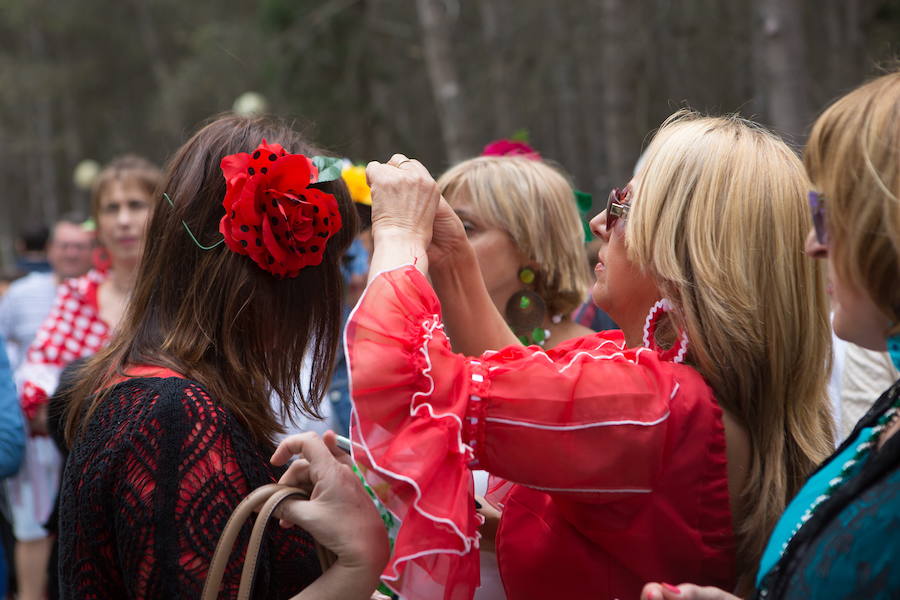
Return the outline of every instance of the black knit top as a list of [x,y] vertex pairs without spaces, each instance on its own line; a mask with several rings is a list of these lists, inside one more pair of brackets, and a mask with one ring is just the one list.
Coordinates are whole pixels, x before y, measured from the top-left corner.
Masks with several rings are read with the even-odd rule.
[[[246,429],[196,382],[175,377],[163,378],[135,378],[115,386],[72,447],[60,492],[60,585],[62,598],[199,598],[218,538],[233,509],[255,487],[276,481],[266,451],[255,445]],[[297,528],[285,529],[272,525],[261,552],[253,598],[290,598],[318,577],[320,570],[310,536]],[[225,574],[221,598],[236,598],[250,523],[239,538]]]

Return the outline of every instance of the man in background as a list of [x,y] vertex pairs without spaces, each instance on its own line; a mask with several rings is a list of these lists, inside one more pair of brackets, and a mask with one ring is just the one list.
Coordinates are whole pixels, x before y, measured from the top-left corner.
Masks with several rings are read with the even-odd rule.
[[[20,366],[40,327],[54,306],[58,286],[63,280],[85,274],[91,266],[94,243],[94,233],[83,225],[85,219],[72,215],[61,219],[53,226],[46,247],[46,257],[53,271],[49,272],[34,271],[12,283],[8,291],[0,301],[0,336],[6,339],[9,358],[14,371]],[[47,565],[52,543],[41,517],[37,515],[40,506],[53,503],[57,481],[52,465],[58,470],[58,453],[44,431],[36,431],[29,428],[23,464],[19,473],[5,481],[5,495],[10,507],[15,541],[14,561],[19,600],[41,600],[46,597]]]
[[17,368],[34,338],[38,329],[51,310],[56,296],[58,285],[65,279],[81,276],[87,272],[91,265],[93,246],[93,233],[83,226],[84,220],[72,215],[60,219],[54,226],[46,243],[46,256],[51,268],[49,272],[34,271],[12,283],[0,302],[0,334],[6,338],[12,370]]

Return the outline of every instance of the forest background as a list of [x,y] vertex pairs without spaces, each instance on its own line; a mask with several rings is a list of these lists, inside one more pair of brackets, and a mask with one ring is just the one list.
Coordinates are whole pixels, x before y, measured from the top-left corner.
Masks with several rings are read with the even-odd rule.
[[246,91],[261,95],[270,113],[291,118],[321,145],[360,164],[399,152],[419,158],[436,175],[454,162],[476,154],[492,139],[526,134],[531,144],[570,173],[575,187],[594,194],[596,209],[610,187],[625,183],[650,133],[671,113],[684,106],[713,113],[738,112],[772,127],[799,149],[814,117],[829,101],[895,62],[900,50],[900,0],[257,0],[1,0],[0,17],[0,264],[10,265],[14,259],[13,238],[25,226],[48,222],[73,209],[87,213],[88,194],[74,182],[74,168],[87,158],[103,163],[125,151],[141,154],[160,164],[207,118],[230,109]]

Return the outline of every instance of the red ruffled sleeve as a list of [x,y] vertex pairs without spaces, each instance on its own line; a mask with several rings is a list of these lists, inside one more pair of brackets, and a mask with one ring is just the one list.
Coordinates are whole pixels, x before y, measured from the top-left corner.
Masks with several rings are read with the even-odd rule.
[[654,353],[645,349],[625,350],[621,332],[607,332],[572,341],[547,352],[537,347],[512,347],[474,359],[454,354],[443,330],[439,302],[424,276],[411,266],[383,273],[372,282],[351,317],[345,335],[355,412],[353,419],[354,456],[372,487],[402,523],[384,579],[406,598],[470,598],[478,584],[477,530],[481,519],[475,512],[470,468],[477,467],[509,480],[551,493],[562,502],[604,503],[649,493],[660,470],[666,439],[669,401],[678,389],[669,364],[661,362]]

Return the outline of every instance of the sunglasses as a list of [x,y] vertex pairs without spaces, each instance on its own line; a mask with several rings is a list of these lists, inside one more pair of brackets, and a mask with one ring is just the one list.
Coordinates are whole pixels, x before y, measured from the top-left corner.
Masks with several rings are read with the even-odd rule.
[[606,230],[608,231],[612,229],[619,218],[625,218],[631,206],[626,203],[630,190],[626,188],[613,188],[610,192],[606,207]]
[[811,212],[817,242],[822,245],[827,245],[828,240],[827,231],[825,225],[825,198],[817,192],[813,191],[808,191],[808,200]]

